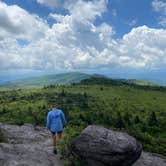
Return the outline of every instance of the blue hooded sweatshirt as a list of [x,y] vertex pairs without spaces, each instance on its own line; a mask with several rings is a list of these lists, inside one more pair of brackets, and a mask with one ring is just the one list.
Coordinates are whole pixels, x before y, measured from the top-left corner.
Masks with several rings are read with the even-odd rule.
[[66,122],[64,114],[61,110],[57,109],[56,109],[54,110],[53,110],[49,112],[48,111],[47,118],[47,123],[46,127],[48,128],[53,132],[61,132],[63,130],[63,126],[66,125]]

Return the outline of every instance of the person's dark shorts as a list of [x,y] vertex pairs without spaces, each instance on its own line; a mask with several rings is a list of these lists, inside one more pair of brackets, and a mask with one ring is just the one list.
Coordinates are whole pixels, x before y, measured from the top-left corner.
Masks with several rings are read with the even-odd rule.
[[56,132],[50,131],[54,136],[57,132],[57,134],[60,134],[64,131],[54,131]]

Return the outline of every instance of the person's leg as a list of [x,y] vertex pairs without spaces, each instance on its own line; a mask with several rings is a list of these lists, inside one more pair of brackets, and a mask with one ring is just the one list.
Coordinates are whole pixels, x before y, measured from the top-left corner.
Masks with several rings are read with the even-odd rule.
[[58,140],[61,141],[62,139],[62,132],[58,132],[57,134],[58,136]]
[[[51,132],[52,134],[52,138],[53,150],[56,151],[56,132]],[[55,152],[54,151],[54,153],[55,153]]]
[[58,142],[59,155],[60,153],[61,155],[62,147],[62,132],[57,132]]
[[56,147],[56,134],[52,134],[52,139],[53,147]]

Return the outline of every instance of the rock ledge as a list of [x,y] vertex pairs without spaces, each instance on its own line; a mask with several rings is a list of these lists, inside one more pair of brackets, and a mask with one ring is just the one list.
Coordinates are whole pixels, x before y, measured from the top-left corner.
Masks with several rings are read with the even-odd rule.
[[7,142],[0,143],[0,165],[3,166],[18,166],[22,165],[27,166],[61,166],[63,165],[62,161],[58,160],[58,159],[52,152],[52,148],[50,134],[44,127],[34,127],[31,125],[25,125],[21,126],[13,125],[8,125],[0,123],[0,129],[3,134],[7,139]]

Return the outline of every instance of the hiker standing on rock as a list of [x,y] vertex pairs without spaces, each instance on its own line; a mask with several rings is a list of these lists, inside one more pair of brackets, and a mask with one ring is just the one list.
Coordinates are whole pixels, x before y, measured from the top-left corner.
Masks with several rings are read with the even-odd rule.
[[52,110],[48,112],[47,117],[47,122],[46,126],[52,134],[52,139],[53,145],[54,151],[53,149],[54,154],[57,154],[56,145],[56,135],[57,135],[59,140],[63,140],[62,139],[63,128],[66,124],[65,116],[62,110],[57,109],[57,104],[53,104],[52,106]]

